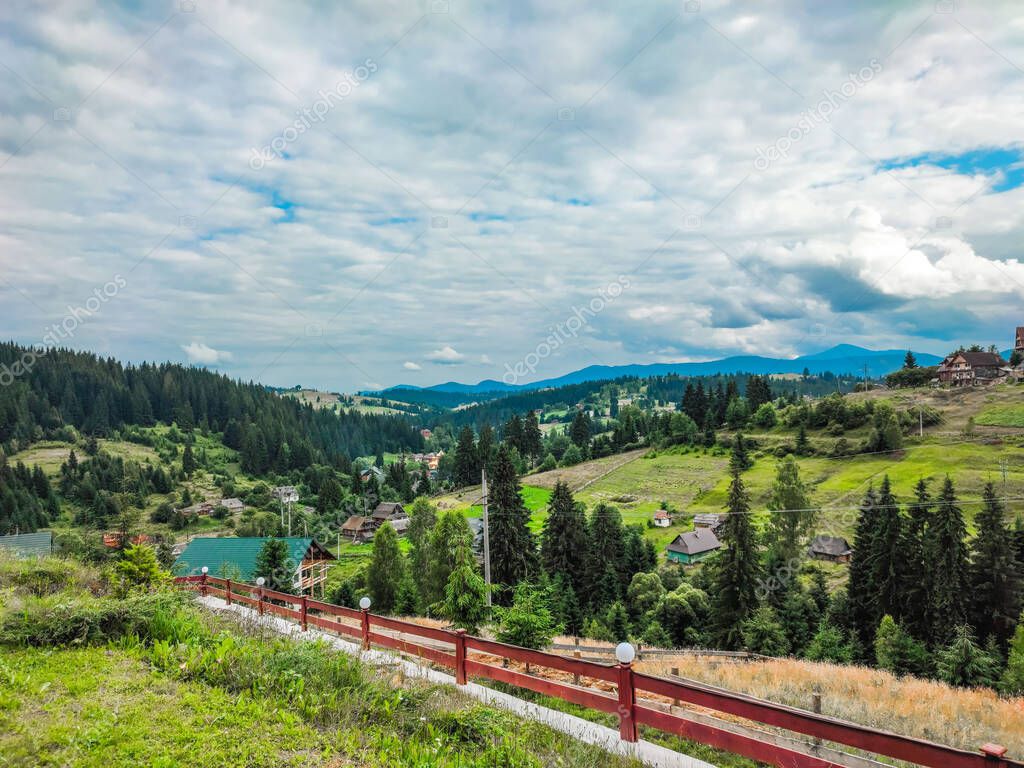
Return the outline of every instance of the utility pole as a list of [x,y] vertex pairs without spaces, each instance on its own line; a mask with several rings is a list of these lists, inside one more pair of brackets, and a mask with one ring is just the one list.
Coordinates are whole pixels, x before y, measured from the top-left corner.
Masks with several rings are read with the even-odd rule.
[[923,404],[919,404],[919,437],[923,437]]
[[1006,459],[1000,459],[1000,467],[1002,475],[1003,484],[1005,485],[1007,481],[1008,463]]
[[489,538],[489,522],[488,509],[489,505],[486,472],[486,468],[482,468],[482,495],[483,517],[483,547],[484,575],[486,586],[486,605],[490,608],[492,604],[491,591],[491,576],[490,561]]

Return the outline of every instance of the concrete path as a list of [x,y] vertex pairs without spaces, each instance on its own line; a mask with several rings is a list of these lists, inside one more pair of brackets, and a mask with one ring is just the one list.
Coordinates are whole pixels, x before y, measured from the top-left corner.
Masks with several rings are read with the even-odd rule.
[[[652,768],[717,768],[711,764],[643,740],[635,743],[624,742],[620,739],[618,731],[565,713],[535,704],[475,683],[469,683],[464,686],[457,686],[461,693],[490,705],[504,709],[531,720],[545,724],[582,742],[600,747],[609,753],[634,757]],[[338,650],[361,659],[363,663],[400,669],[406,677],[419,679],[438,684],[456,686],[455,677],[449,674],[421,666],[411,661],[401,659],[388,652],[376,650],[363,651],[360,645],[312,628],[303,633],[298,625],[283,618],[269,615],[259,616],[254,609],[236,604],[228,605],[224,600],[211,596],[197,596],[197,600],[203,605],[215,611],[235,613],[247,621],[295,639],[323,641]]]

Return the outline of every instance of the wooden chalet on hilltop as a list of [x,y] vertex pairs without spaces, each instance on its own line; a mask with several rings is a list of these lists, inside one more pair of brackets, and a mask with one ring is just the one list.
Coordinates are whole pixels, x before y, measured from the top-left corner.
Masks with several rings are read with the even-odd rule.
[[939,382],[953,386],[969,386],[993,382],[1009,374],[1009,363],[999,354],[995,352],[967,351],[957,351],[946,357],[937,369]]

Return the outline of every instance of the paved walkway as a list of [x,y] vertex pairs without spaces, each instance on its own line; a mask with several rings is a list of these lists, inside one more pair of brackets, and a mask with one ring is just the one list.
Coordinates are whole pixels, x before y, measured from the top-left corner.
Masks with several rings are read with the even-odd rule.
[[[613,754],[631,756],[654,768],[717,768],[711,764],[643,740],[633,743],[624,742],[620,739],[618,731],[565,713],[535,704],[475,683],[457,687],[461,693],[490,705],[510,711],[522,717],[542,723],[582,742],[597,746]],[[298,625],[283,618],[269,615],[259,616],[255,610],[238,604],[227,605],[224,600],[212,596],[196,597],[200,603],[213,610],[233,613],[278,633],[302,640],[320,640],[347,654],[361,658],[364,663],[401,669],[406,677],[425,680],[432,683],[456,686],[454,676],[401,659],[390,653],[377,650],[363,651],[359,645],[334,635],[311,628],[304,633]]]

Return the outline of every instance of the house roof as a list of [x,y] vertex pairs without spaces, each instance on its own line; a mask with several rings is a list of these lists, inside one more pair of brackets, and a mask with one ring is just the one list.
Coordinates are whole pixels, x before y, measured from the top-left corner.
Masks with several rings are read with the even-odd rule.
[[714,532],[707,529],[697,529],[679,535],[667,547],[668,551],[692,555],[699,554],[720,548],[721,544]]
[[670,516],[668,512],[664,509],[660,509],[654,513],[654,519],[668,519]]
[[404,509],[400,503],[394,502],[380,502],[374,510],[371,516],[375,519],[385,520],[393,514],[397,512],[404,513]]
[[943,365],[948,365],[949,362],[959,357],[972,367],[999,367],[1007,364],[1000,354],[991,352],[972,352],[966,351],[952,354],[947,359],[943,361]]
[[720,525],[724,520],[722,516],[716,513],[702,513],[694,515],[693,522],[695,526],[705,526],[716,527]]
[[[199,575],[203,566],[209,567],[209,574],[217,576],[229,574],[245,581],[251,581],[258,575],[255,571],[257,557],[263,546],[269,539],[265,537],[235,537],[213,538],[194,538],[176,560],[173,569],[176,575]],[[281,539],[288,545],[288,556],[298,569],[299,563],[308,556],[321,560],[332,560],[336,558],[313,538],[297,537],[286,537]]]
[[808,550],[813,554],[822,554],[834,556],[843,556],[852,554],[852,549],[849,544],[844,538],[827,535],[817,535],[812,541]]
[[0,548],[11,551],[17,557],[22,558],[48,555],[52,553],[52,531],[41,531],[34,533],[0,536]]
[[372,522],[371,518],[363,516],[351,515],[345,522],[342,527],[342,531],[348,531],[357,532],[361,530],[366,526]]

